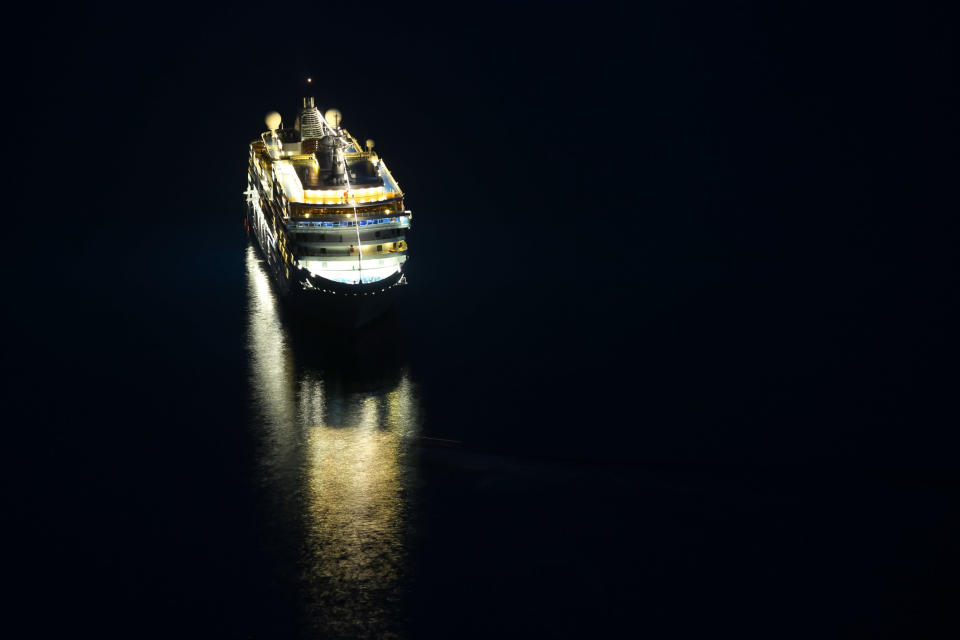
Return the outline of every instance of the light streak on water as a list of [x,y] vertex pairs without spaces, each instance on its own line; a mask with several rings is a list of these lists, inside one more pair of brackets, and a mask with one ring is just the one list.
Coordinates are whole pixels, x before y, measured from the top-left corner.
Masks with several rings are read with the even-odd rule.
[[[278,508],[293,512],[300,538],[299,577],[306,615],[305,626],[324,637],[377,637],[398,632],[408,550],[411,467],[407,462],[408,444],[419,430],[419,408],[413,384],[401,366],[394,375],[376,376],[373,388],[355,389],[357,372],[336,374],[338,363],[324,360],[330,355],[305,352],[292,338],[271,285],[254,249],[249,247],[246,259],[248,283],[248,341],[250,364],[250,388],[262,444],[259,460],[263,484],[276,498]],[[318,327],[317,331],[329,331],[331,340],[339,339],[335,330]],[[369,367],[384,367],[382,361],[373,358]],[[359,362],[361,372],[368,366]]]

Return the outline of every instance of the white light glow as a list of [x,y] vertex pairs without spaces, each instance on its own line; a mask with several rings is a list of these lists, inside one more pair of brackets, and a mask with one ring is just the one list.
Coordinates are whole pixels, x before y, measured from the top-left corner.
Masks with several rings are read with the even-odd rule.
[[317,260],[303,260],[299,262],[313,275],[337,282],[344,283],[357,283],[361,281],[365,283],[380,281],[400,271],[400,260],[390,260],[388,265],[377,267],[365,267],[361,270],[353,269],[356,263],[343,261],[339,262],[333,261],[326,262]]

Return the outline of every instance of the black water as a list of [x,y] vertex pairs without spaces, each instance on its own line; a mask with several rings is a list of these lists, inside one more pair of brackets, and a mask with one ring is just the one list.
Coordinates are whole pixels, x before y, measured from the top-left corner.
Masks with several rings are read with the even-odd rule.
[[[10,547],[23,624],[34,634],[218,637],[763,637],[953,637],[958,563],[954,197],[956,113],[955,21],[936,7],[774,10],[745,6],[729,11],[696,6],[631,14],[485,11],[465,19],[438,12],[377,14],[381,26],[338,49],[310,39],[263,36],[263,12],[132,15],[103,9],[67,11],[32,44],[28,78],[38,104],[19,144],[37,178],[18,194],[10,236],[9,431],[17,437],[7,450],[18,543]],[[359,334],[329,332],[283,313],[240,227],[246,144],[273,108],[291,118],[302,73],[324,78],[316,99],[339,108],[354,135],[374,138],[415,211],[407,296],[385,321]],[[351,73],[328,73],[341,50]]]

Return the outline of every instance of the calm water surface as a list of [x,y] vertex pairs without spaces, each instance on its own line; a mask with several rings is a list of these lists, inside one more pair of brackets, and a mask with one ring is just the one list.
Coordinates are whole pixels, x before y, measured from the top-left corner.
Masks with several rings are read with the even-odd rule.
[[[731,628],[741,637],[928,637],[955,601],[942,586],[956,574],[957,477],[885,458],[903,432],[879,421],[884,405],[835,404],[846,413],[826,414],[824,397],[872,398],[882,389],[884,368],[858,366],[876,352],[871,341],[855,342],[847,361],[830,360],[835,373],[801,365],[789,379],[754,375],[752,366],[787,359],[762,350],[763,342],[719,340],[723,317],[668,327],[665,319],[636,330],[633,377],[616,380],[603,354],[625,352],[609,323],[523,322],[520,293],[429,285],[430,269],[423,268],[397,312],[371,331],[344,335],[285,315],[253,248],[224,245],[215,270],[202,270],[209,256],[180,247],[177,268],[161,267],[137,304],[111,309],[106,291],[87,333],[103,340],[70,342],[77,361],[96,364],[108,352],[110,367],[86,367],[85,376],[109,391],[103,404],[89,403],[80,387],[72,405],[64,402],[52,458],[34,468],[58,470],[23,499],[43,537],[47,569],[30,568],[40,590],[57,590],[43,614],[71,633],[106,622],[119,637],[354,638],[708,637]],[[912,410],[911,434],[935,432]],[[424,446],[430,437],[462,442],[454,448]],[[852,387],[848,372],[880,372]],[[862,455],[830,460],[837,457],[847,442]],[[750,355],[734,377],[720,373]],[[585,357],[570,365],[566,354],[579,348]],[[86,406],[86,426],[71,420]]]

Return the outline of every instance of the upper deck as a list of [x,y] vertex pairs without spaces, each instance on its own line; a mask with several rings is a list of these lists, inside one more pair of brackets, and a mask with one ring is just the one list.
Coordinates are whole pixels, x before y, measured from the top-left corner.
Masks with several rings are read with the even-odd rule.
[[[313,208],[332,213],[342,210],[351,210],[356,207],[401,202],[403,194],[398,184],[381,158],[371,150],[360,151],[358,142],[345,130],[341,129],[336,143],[342,145],[339,149],[330,150],[322,147],[321,140],[312,139],[301,142],[285,142],[282,130],[279,136],[270,130],[249,145],[251,165],[270,186],[277,185],[286,201],[304,213],[310,213]],[[394,211],[403,206],[395,204]],[[342,165],[331,167],[331,163]]]

